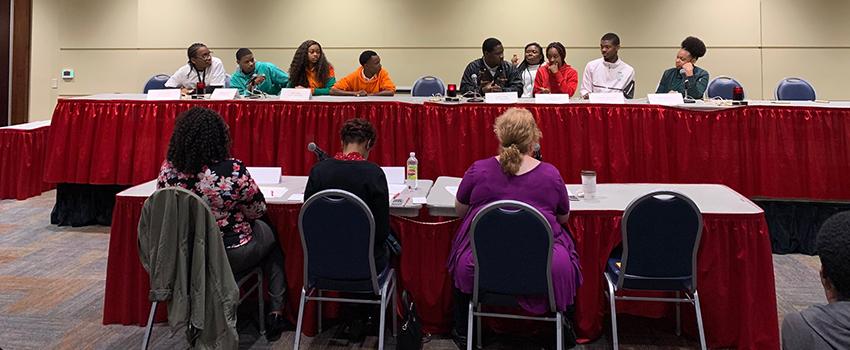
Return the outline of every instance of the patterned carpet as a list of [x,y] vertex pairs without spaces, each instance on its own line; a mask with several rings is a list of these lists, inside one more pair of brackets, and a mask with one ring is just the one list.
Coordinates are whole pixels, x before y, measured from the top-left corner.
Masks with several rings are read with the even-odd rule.
[[[109,232],[109,227],[66,228],[49,225],[49,215],[56,193],[52,191],[26,201],[0,200],[0,349],[8,350],[27,349],[127,349],[139,347],[144,329],[139,327],[100,325]],[[797,255],[775,256],[774,260],[779,318],[789,312],[803,309],[812,304],[825,302],[818,276],[819,262],[816,257]],[[673,325],[653,320],[644,322],[639,319],[620,329],[622,349],[667,349],[692,348],[698,345],[694,340],[676,337],[673,333]],[[279,341],[271,344],[259,337],[251,322],[240,322],[241,349],[291,349],[293,332],[285,333]],[[362,345],[341,347],[328,344],[331,330],[313,339],[307,337],[301,349],[376,349],[376,337],[369,337]],[[152,349],[179,349],[188,347],[180,332],[172,337],[167,328],[155,327]],[[540,349],[526,339],[509,337],[486,336],[487,349]],[[456,349],[450,339],[434,338],[424,349]],[[609,349],[609,335],[577,349]],[[241,315],[253,311],[253,306],[246,305]]]

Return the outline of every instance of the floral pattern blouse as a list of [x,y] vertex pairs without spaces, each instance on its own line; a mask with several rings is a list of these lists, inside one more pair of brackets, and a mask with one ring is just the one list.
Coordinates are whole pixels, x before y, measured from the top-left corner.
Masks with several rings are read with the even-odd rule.
[[192,191],[207,202],[220,228],[226,249],[233,249],[244,245],[252,240],[252,224],[254,220],[264,215],[266,211],[266,203],[263,195],[241,161],[231,158],[205,167],[197,174],[180,173],[167,159],[162,165],[157,181],[157,188],[161,188],[178,186]]

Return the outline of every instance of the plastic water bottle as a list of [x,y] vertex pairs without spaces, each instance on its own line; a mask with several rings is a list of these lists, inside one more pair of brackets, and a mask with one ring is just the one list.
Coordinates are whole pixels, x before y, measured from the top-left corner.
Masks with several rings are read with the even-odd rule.
[[415,156],[415,152],[410,152],[409,157],[406,163],[406,185],[410,188],[418,188],[418,161]]

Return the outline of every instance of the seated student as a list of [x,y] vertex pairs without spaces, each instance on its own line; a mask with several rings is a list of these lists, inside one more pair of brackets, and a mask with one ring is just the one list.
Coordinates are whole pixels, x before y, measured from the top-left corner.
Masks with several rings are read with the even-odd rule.
[[382,68],[380,58],[376,52],[368,50],[361,53],[359,60],[361,66],[352,73],[338,81],[331,89],[331,95],[354,96],[393,96],[395,92],[396,88],[387,71]]
[[800,349],[827,350],[847,349],[850,345],[850,253],[850,212],[843,212],[831,217],[824,223],[819,231],[816,244],[821,263],[820,278],[828,304],[824,305],[814,305],[800,312],[785,314],[781,329],[783,349],[790,350]]
[[[580,93],[583,99],[587,99],[592,92],[620,92],[624,93],[625,98],[633,98],[634,94],[633,82],[635,73],[632,67],[619,59],[618,52],[620,48],[620,38],[615,33],[607,33],[601,38],[600,45],[602,57],[587,63],[583,75]],[[633,85],[629,90],[629,85]]]
[[234,276],[260,265],[269,282],[268,287],[271,310],[266,316],[266,337],[270,342],[279,339],[283,330],[292,328],[284,314],[285,276],[283,266],[283,254],[269,225],[258,219],[266,213],[266,205],[263,195],[242,162],[231,157],[229,148],[231,143],[228,134],[228,128],[221,116],[215,112],[206,108],[194,107],[179,115],[170,140],[166,159],[163,163],[157,179],[157,188],[178,187],[190,190],[207,202],[220,227],[227,256]]
[[567,94],[571,96],[575,94],[578,83],[578,76],[576,71],[569,65],[565,63],[566,48],[558,42],[554,42],[547,45],[546,54],[548,61],[539,68],[535,79],[534,88],[534,93],[558,93]]
[[[553,165],[533,159],[534,147],[542,136],[531,113],[526,109],[511,108],[497,118],[494,127],[500,146],[499,155],[474,162],[465,173],[456,194],[456,211],[462,222],[453,240],[448,265],[455,290],[455,304],[453,337],[458,346],[465,346],[467,326],[467,307],[473,288],[475,269],[469,230],[473,219],[480,209],[490,203],[500,200],[518,200],[532,205],[541,212],[551,226],[554,237],[552,261],[552,277],[557,311],[564,312],[573,303],[576,292],[582,280],[578,257],[573,241],[563,226],[567,223],[570,206],[566,188],[558,170]],[[548,301],[543,297],[524,297],[519,300],[520,306],[530,313],[541,314],[548,312]]]
[[[701,40],[695,37],[690,36],[682,41],[681,48],[678,52],[675,61],[675,67],[669,69],[664,72],[659,83],[656,93],[678,92],[687,98],[698,99],[702,99],[707,87],[709,80],[709,72],[695,65],[698,59],[704,56],[706,52],[706,46]],[[687,80],[687,91],[685,91],[685,84]]]
[[316,96],[321,95],[328,95],[331,89],[336,82],[334,68],[327,60],[319,43],[312,40],[306,40],[299,46],[294,55],[289,69],[290,79],[287,87],[292,88],[308,88],[312,90],[312,95]]
[[[304,193],[305,199],[325,189],[339,189],[347,191],[355,195],[366,203],[373,215],[375,224],[374,256],[376,271],[383,271],[389,263],[392,253],[398,254],[399,249],[391,231],[389,220],[389,191],[385,174],[377,164],[367,161],[370,150],[376,145],[377,133],[371,123],[363,119],[355,118],[345,122],[340,131],[342,151],[337,153],[333,158],[318,162],[311,169]],[[354,343],[362,342],[365,335],[366,322],[363,318],[369,314],[369,308],[347,305],[343,313],[345,338]]]
[[475,91],[479,93],[484,94],[491,92],[515,92],[520,96],[523,91],[523,84],[518,70],[510,63],[504,60],[504,49],[501,42],[495,38],[488,38],[483,42],[482,47],[483,56],[469,63],[464,72],[461,80],[460,93],[465,94]]
[[533,92],[534,82],[537,72],[537,71],[544,61],[543,49],[538,43],[534,42],[525,46],[524,51],[524,55],[525,59],[517,66],[517,69],[520,73],[523,85],[523,91],[521,97],[526,98],[533,97]]
[[289,75],[273,64],[268,62],[255,61],[254,55],[250,49],[244,48],[240,48],[236,53],[237,63],[239,67],[233,74],[231,78],[231,87],[238,89],[240,95],[245,95],[250,94],[257,90],[270,95],[275,95],[279,94],[281,89],[287,86],[289,82]]
[[169,88],[180,88],[184,94],[195,89],[196,85],[201,81],[207,87],[221,87],[225,86],[226,74],[222,61],[218,58],[212,56],[212,52],[203,43],[194,43],[187,49],[188,63],[177,70],[168,80],[164,85]]

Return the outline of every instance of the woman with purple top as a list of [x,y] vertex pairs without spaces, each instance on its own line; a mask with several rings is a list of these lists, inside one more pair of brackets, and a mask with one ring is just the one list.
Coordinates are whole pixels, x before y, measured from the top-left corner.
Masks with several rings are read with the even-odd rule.
[[[551,225],[553,233],[552,278],[556,304],[559,312],[566,311],[573,303],[576,292],[582,280],[578,257],[571,237],[563,226],[567,223],[569,211],[569,201],[565,186],[559,172],[553,165],[539,161],[532,157],[534,147],[539,141],[541,134],[531,113],[524,109],[511,108],[496,119],[494,131],[500,142],[499,155],[477,161],[471,165],[464,175],[456,196],[456,212],[463,221],[453,241],[448,266],[453,278],[455,302],[453,338],[458,346],[465,348],[467,321],[466,305],[470,302],[474,279],[474,260],[468,231],[474,217],[482,207],[497,200],[517,200],[528,204],[539,210]],[[542,315],[548,311],[548,301],[544,296],[519,298],[520,306],[528,312]]]

